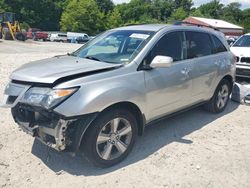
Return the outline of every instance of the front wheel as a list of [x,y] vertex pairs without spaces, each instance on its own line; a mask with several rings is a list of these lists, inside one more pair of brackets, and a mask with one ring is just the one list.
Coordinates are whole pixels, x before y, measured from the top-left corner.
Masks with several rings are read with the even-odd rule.
[[223,79],[219,84],[217,87],[213,96],[207,104],[204,105],[205,109],[213,113],[219,113],[223,112],[227,105],[229,100],[229,98],[231,91],[231,85],[229,81],[225,79]]
[[115,109],[104,112],[92,124],[85,134],[81,147],[81,149],[86,157],[91,162],[95,165],[101,167],[109,167],[114,165],[122,161],[129,154],[133,147],[137,134],[137,123],[135,118],[129,111],[120,109]]

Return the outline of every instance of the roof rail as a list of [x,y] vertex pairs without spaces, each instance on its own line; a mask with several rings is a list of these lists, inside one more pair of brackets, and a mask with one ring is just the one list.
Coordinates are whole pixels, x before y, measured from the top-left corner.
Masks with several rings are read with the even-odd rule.
[[145,23],[130,23],[123,25],[126,26],[131,26],[142,25],[151,24],[149,23],[143,22]]
[[215,30],[218,31],[220,30],[216,28],[211,26],[207,26],[199,24],[197,24],[185,21],[176,21],[172,24],[175,25],[180,25],[184,24],[189,25],[200,27],[210,28]]

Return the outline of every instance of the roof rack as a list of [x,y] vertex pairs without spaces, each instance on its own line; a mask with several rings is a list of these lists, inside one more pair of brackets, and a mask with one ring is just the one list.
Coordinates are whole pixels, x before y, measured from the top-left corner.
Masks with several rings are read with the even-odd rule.
[[197,24],[185,21],[172,21],[174,22],[173,25],[180,25],[184,24],[200,27],[204,27],[213,29],[217,31],[218,31],[220,30],[216,28],[208,25],[208,26],[203,25],[199,24]]
[[142,25],[151,24],[149,23],[144,22],[140,23],[130,23],[123,25],[126,26],[133,26]]

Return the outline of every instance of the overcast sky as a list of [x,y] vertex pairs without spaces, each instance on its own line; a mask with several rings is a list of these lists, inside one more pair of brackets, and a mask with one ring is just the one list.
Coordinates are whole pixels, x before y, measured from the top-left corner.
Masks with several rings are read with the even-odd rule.
[[[250,8],[250,0],[235,0],[237,1],[233,0],[222,0],[220,1],[224,4],[228,4],[232,2],[238,2],[242,4],[242,9],[249,8]],[[193,0],[194,4],[194,6],[198,6],[204,3],[210,2],[212,0]],[[116,4],[125,2],[129,2],[131,0],[113,0]]]

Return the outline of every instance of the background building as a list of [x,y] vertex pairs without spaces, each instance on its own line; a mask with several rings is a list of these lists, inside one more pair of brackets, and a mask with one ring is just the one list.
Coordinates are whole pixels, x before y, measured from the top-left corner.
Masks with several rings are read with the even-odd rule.
[[239,36],[243,34],[243,32],[244,28],[228,22],[221,20],[216,19],[212,19],[197,17],[189,17],[184,20],[184,21],[195,24],[198,24],[203,26],[212,27],[217,29],[224,33],[227,36]]

